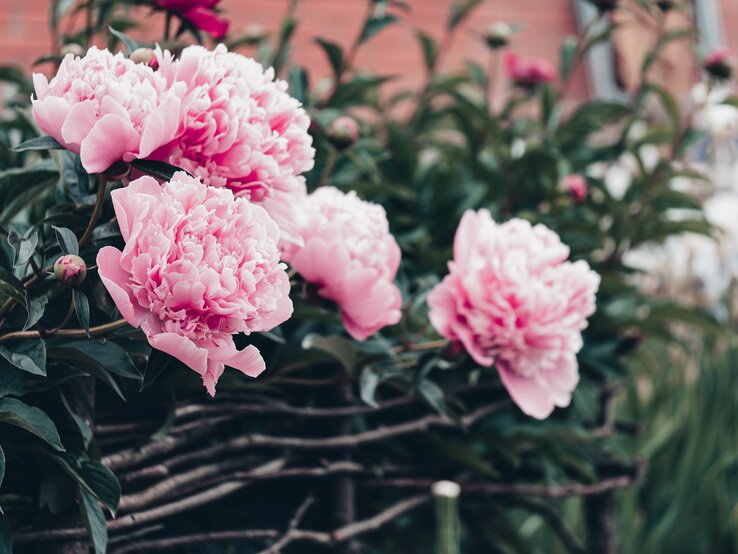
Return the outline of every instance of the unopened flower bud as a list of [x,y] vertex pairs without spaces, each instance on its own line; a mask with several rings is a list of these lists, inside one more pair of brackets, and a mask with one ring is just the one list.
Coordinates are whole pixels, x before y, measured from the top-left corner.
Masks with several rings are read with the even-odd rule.
[[76,57],[82,57],[85,53],[85,49],[80,45],[76,43],[67,43],[60,48],[59,53],[60,57],[64,57],[69,54],[70,54]]
[[331,124],[328,130],[328,137],[331,143],[339,150],[344,150],[354,145],[357,141],[359,137],[359,127],[356,120],[347,116],[341,116],[334,120]]
[[676,7],[676,3],[675,0],[657,0],[656,3],[657,5],[663,12],[667,12]]
[[245,27],[243,37],[243,41],[247,44],[254,45],[259,43],[263,41],[267,36],[267,32],[266,28],[262,25],[258,23],[251,23]]
[[576,203],[582,202],[587,196],[588,189],[586,180],[581,174],[572,174],[567,176],[561,181],[564,189]]
[[130,54],[130,59],[135,63],[140,63],[148,65],[154,69],[158,68],[158,61],[152,49],[143,47],[137,49]]
[[497,49],[505,47],[509,43],[510,39],[514,33],[514,29],[509,24],[502,22],[491,24],[484,33],[483,36],[487,45],[491,49]]
[[714,50],[705,57],[704,64],[704,68],[707,73],[714,78],[724,80],[730,79],[733,74],[733,68],[731,52],[728,48],[723,47]]
[[83,259],[76,255],[67,254],[59,258],[54,265],[54,273],[57,279],[64,285],[70,287],[77,287],[85,280],[87,269],[86,265]]

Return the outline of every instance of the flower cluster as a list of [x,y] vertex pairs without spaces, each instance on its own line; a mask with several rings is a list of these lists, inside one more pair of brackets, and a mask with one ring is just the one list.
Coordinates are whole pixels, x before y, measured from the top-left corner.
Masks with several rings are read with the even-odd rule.
[[332,187],[322,187],[305,199],[300,231],[304,246],[289,245],[285,250],[285,259],[309,282],[318,286],[320,295],[337,303],[341,309],[344,325],[351,336],[362,341],[385,326],[396,324],[400,320],[401,294],[394,282],[401,258],[400,249],[390,232],[386,214],[383,207],[360,200],[354,191],[345,194]]
[[72,152],[80,154],[83,166],[91,173],[102,173],[118,162],[130,162],[135,159],[149,157],[154,151],[173,140],[179,132],[182,118],[181,101],[185,88],[184,84],[169,85],[164,77],[146,65],[134,63],[119,53],[114,55],[107,51],[92,47],[83,58],[68,54],[63,60],[56,75],[49,81],[41,74],[33,74],[35,93],[32,110],[34,119],[40,128]]
[[263,209],[243,199],[235,199],[230,191],[207,186],[181,172],[162,185],[151,177],[143,177],[112,193],[117,219],[126,244],[122,252],[114,247],[103,247],[97,258],[100,276],[123,316],[131,325],[142,328],[152,346],[177,358],[199,373],[208,392],[214,396],[216,384],[226,364],[250,376],[257,376],[266,367],[257,349],[251,346],[239,352],[234,345],[232,334],[269,330],[287,320],[293,311],[289,295],[289,280],[278,252],[279,229]]
[[454,261],[449,265],[450,273],[432,292],[428,300],[431,323],[442,336],[461,342],[476,362],[484,366],[496,365],[502,381],[512,398],[525,413],[537,418],[546,418],[556,406],[567,406],[578,380],[577,352],[582,348],[581,331],[587,326],[587,318],[595,311],[595,294],[599,285],[599,277],[584,261],[567,262],[569,251],[554,232],[541,225],[533,226],[525,220],[515,219],[498,225],[486,210],[465,213],[457,231],[454,244]]
[[222,44],[212,51],[196,45],[186,48],[176,61],[168,52],[158,52],[159,71],[173,87],[182,83],[187,89],[184,104],[182,130],[177,139],[156,153],[155,157],[187,170],[212,186],[229,188],[238,196],[244,196],[263,205],[280,226],[285,240],[295,240],[296,204],[305,196],[305,181],[300,174],[312,168],[314,155],[308,130],[310,121],[298,101],[288,95],[286,82],[275,80],[273,69],[265,70],[254,60],[228,51]]
[[[142,329],[152,347],[174,356],[199,373],[211,396],[226,365],[256,377],[266,366],[255,346],[238,351],[232,336],[270,330],[291,317],[290,283],[282,257],[309,285],[307,289],[338,305],[346,332],[359,341],[401,320],[402,296],[395,282],[401,256],[383,208],[332,187],[321,187],[308,196],[303,173],[312,168],[314,155],[306,112],[269,69],[220,45],[212,51],[197,45],[185,48],[177,59],[169,51],[136,51],[135,60],[92,47],[84,57],[66,56],[52,81],[35,74],[34,118],[42,129],[77,154],[90,173],[119,174],[135,159],[161,160],[183,169],[164,184],[146,175],[111,193],[124,244],[123,251],[108,245],[97,254],[98,273],[125,320]],[[517,219],[498,225],[486,211],[466,213],[457,231],[450,273],[429,295],[430,321],[440,334],[462,344],[480,365],[496,365],[504,384],[523,411],[537,418],[547,417],[555,406],[567,406],[578,379],[576,354],[582,345],[581,333],[594,309],[599,278],[584,262],[568,263],[569,250],[552,231]],[[511,77],[518,86],[532,87],[555,80],[553,68],[544,60],[521,60],[511,53],[505,60]],[[335,149],[347,149],[359,139],[359,123],[346,116],[335,119],[328,135]],[[84,278],[84,262],[68,256],[60,259],[55,270],[61,282],[76,287]],[[588,189],[582,175],[569,175],[561,184],[576,202],[584,200]],[[160,0],[159,6],[171,10],[212,10],[217,1],[190,3]]]

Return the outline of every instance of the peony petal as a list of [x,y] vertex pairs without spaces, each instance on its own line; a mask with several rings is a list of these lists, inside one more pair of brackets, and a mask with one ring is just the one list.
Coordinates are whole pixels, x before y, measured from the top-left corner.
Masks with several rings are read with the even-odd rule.
[[134,197],[138,194],[149,194],[155,197],[161,195],[161,188],[158,182],[152,176],[144,176],[131,182],[128,186],[114,190],[111,194],[111,196],[119,227],[124,241],[128,242],[132,231],[134,222],[141,211],[141,200]]
[[139,155],[142,159],[148,157],[156,150],[170,142],[176,137],[181,120],[181,100],[175,96],[169,96],[146,118],[144,125],[140,143]]
[[32,113],[34,120],[42,131],[43,131],[73,152],[79,153],[79,147],[66,144],[62,136],[61,129],[65,122],[70,110],[69,104],[65,99],[53,96],[49,96],[42,100],[32,100]]
[[130,291],[129,283],[130,275],[123,270],[120,264],[121,251],[111,246],[101,248],[97,256],[98,272],[103,283],[124,319],[134,327],[139,327],[147,314],[138,304]]
[[80,154],[82,163],[86,170],[91,173],[102,173],[108,169],[117,162],[122,160],[125,154],[137,151],[139,146],[139,138],[138,134],[129,121],[113,114],[107,114],[98,121],[81,144]]
[[66,143],[74,146],[78,152],[82,142],[95,124],[98,118],[96,111],[92,102],[87,100],[73,105],[64,123],[61,128],[61,133]]
[[206,374],[208,367],[208,350],[199,347],[191,340],[181,335],[169,332],[149,335],[148,340],[151,346],[176,358],[201,375]]
[[248,376],[252,377],[256,377],[262,373],[266,368],[265,363],[258,349],[251,344],[244,349],[238,352],[231,338],[230,344],[226,343],[225,345],[209,349],[209,353],[210,359],[236,369]]
[[513,400],[524,413],[537,419],[545,419],[553,412],[555,405],[546,389],[533,378],[527,378],[519,375],[505,368],[498,364],[499,374],[504,385]]

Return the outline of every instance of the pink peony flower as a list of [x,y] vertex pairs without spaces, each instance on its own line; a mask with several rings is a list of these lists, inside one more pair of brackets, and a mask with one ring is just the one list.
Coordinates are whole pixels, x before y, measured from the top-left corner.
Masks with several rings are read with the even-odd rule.
[[129,162],[137,158],[145,158],[161,146],[170,142],[177,135],[181,122],[181,96],[184,92],[184,85],[169,86],[165,79],[143,64],[137,64],[121,55],[91,47],[83,58],[68,54],[63,60],[56,75],[49,81],[41,74],[33,74],[35,93],[32,111],[34,119],[40,128],[71,151],[80,154],[83,166],[90,173],[103,173],[118,161]]
[[720,47],[713,50],[706,55],[704,62],[704,68],[710,75],[718,79],[729,79],[733,73],[733,58],[730,49],[726,47]]
[[527,221],[516,219],[498,225],[485,209],[478,212],[468,211],[463,217],[456,234],[454,245],[454,260],[449,265],[449,274],[428,296],[430,322],[441,335],[461,343],[477,363],[484,366],[496,365],[503,383],[514,401],[526,414],[542,419],[550,415],[555,406],[564,407],[570,403],[571,394],[578,381],[578,366],[576,354],[582,347],[581,331],[587,326],[587,318],[595,311],[595,295],[601,279],[584,261],[567,262],[569,251],[556,234],[542,225],[531,226]]
[[510,52],[505,55],[504,60],[505,67],[509,77],[516,85],[530,88],[539,85],[553,82],[556,78],[556,72],[551,63],[542,58],[535,57],[526,59],[521,59],[516,53]]
[[188,90],[185,102],[185,130],[177,139],[157,153],[156,157],[183,168],[200,177],[207,185],[230,188],[235,194],[262,204],[279,226],[284,240],[296,240],[296,206],[306,195],[304,178],[300,174],[312,168],[314,155],[311,138],[307,131],[310,120],[298,101],[288,95],[286,82],[275,80],[273,69],[265,70],[254,60],[235,53],[229,53],[224,45],[219,45],[213,52],[199,46],[190,46],[183,51],[180,59],[175,61],[169,53],[159,51],[160,71],[171,83],[183,82]]
[[214,396],[216,384],[226,364],[252,377],[259,375],[266,367],[258,350],[252,345],[241,351],[236,350],[232,334],[270,330],[290,317],[293,305],[288,295],[290,287],[284,264],[280,264],[278,247],[279,231],[275,223],[262,208],[242,199],[235,199],[229,190],[209,187],[179,171],[170,182],[161,185],[151,177],[143,177],[112,193],[114,207],[125,245],[123,252],[113,247],[103,247],[97,257],[100,277],[124,318],[132,325],[143,329],[151,346],[177,358],[201,375],[205,388]]
[[221,0],[155,0],[156,5],[168,11],[176,13],[188,21],[197,29],[207,32],[216,39],[220,39],[227,33],[229,26],[228,20],[219,15],[214,9]]
[[287,245],[284,257],[308,282],[318,285],[320,295],[337,303],[340,308],[344,324],[349,334],[357,340],[364,340],[384,326],[396,324],[401,319],[401,294],[394,282],[401,258],[400,249],[390,233],[386,214],[383,207],[360,200],[353,191],[346,194],[332,187],[322,187],[307,197],[305,204],[300,232],[305,246]]
[[563,186],[566,191],[576,203],[581,202],[587,197],[588,189],[586,180],[582,175],[576,174],[567,175],[563,180]]

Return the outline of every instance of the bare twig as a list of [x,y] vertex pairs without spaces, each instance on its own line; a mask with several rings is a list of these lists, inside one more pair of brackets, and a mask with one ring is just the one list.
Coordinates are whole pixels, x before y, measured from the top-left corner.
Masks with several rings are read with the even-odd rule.
[[308,496],[302,503],[295,513],[295,514],[290,522],[286,533],[278,540],[268,548],[258,553],[259,554],[278,554],[285,547],[294,540],[295,534],[299,525],[305,514],[315,500],[312,496]]
[[213,532],[187,535],[177,537],[158,539],[153,539],[130,544],[115,550],[111,551],[111,554],[127,554],[135,552],[146,552],[169,549],[181,546],[186,546],[199,543],[209,543],[223,541],[238,541],[260,539],[267,539],[277,537],[279,534],[277,530],[267,529],[263,530],[240,530]]

